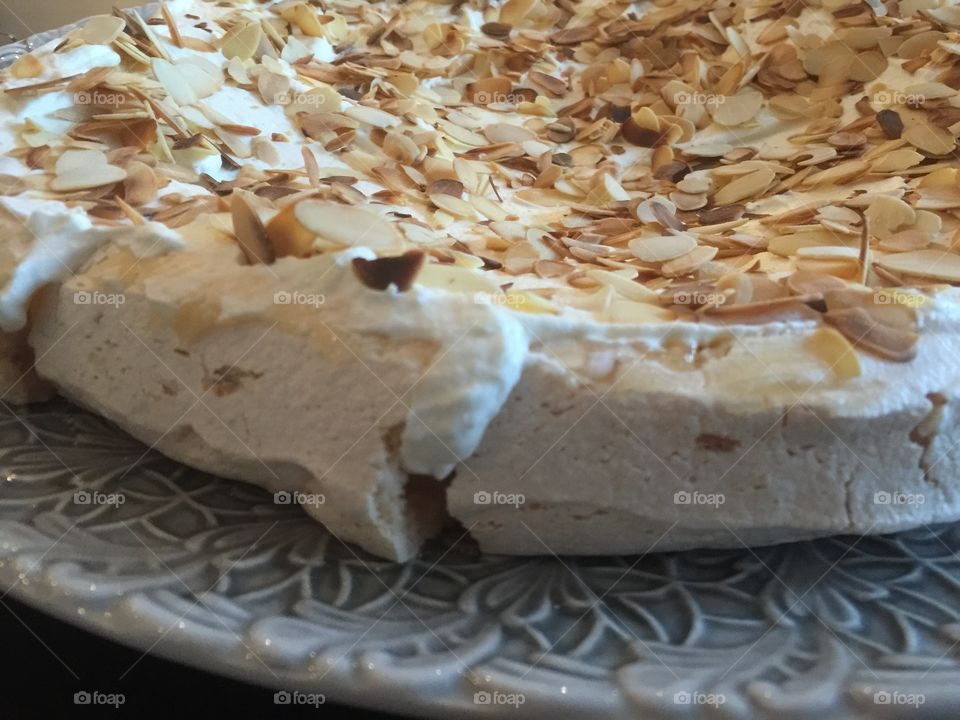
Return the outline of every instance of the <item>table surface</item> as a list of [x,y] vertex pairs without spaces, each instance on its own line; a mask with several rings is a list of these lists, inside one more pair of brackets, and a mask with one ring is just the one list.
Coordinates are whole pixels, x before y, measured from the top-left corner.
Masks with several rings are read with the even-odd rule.
[[[45,615],[6,596],[0,590],[0,646],[3,658],[0,684],[3,700],[2,718],[8,719],[72,717],[81,708],[74,703],[75,692],[123,694],[124,701],[120,716],[153,716],[159,711],[166,718],[181,710],[190,716],[210,712],[212,717],[284,717],[308,713],[317,718],[317,710],[312,707],[291,707],[274,704],[273,690],[241,683],[179,665],[103,639]],[[401,720],[396,716],[362,711],[328,703],[318,707],[327,717],[348,717],[352,720]],[[98,713],[109,717],[113,707],[98,707]]]

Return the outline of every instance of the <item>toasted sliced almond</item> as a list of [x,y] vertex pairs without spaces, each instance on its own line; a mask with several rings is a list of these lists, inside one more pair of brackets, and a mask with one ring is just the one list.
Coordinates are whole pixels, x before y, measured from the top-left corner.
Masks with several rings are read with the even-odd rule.
[[127,176],[124,180],[124,198],[131,206],[140,206],[149,202],[156,196],[159,186],[156,174],[148,165],[138,161],[132,161],[126,165]]
[[878,259],[878,264],[886,270],[913,276],[928,278],[954,283],[960,283],[960,256],[946,250],[932,249],[925,249],[884,256]]
[[231,197],[230,205],[234,231],[240,247],[249,264],[269,264],[275,261],[276,255],[264,225],[253,206],[250,194],[243,190],[235,189]]
[[712,103],[707,104],[708,109],[711,113],[714,122],[726,126],[738,126],[753,120],[763,106],[764,98],[761,92],[751,87],[742,88],[736,95],[721,96]]
[[898,253],[921,250],[930,245],[930,239],[928,234],[920,230],[914,229],[908,229],[892,235],[880,241],[879,245],[880,249],[887,252]]
[[411,250],[399,256],[380,257],[372,260],[361,258],[355,258],[352,262],[352,267],[356,275],[364,285],[373,289],[383,291],[392,286],[396,287],[398,291],[405,292],[411,288],[424,264],[426,256],[424,252],[419,250]]
[[856,346],[886,359],[898,362],[908,362],[916,356],[918,335],[914,332],[900,328],[891,327],[876,320],[864,309],[858,307],[827,311],[823,316],[825,321],[834,327]]
[[768,168],[762,168],[734,180],[719,190],[713,198],[716,205],[728,205],[741,202],[758,196],[764,192],[776,178],[774,171]]
[[813,353],[822,360],[835,375],[841,379],[851,379],[861,375],[861,369],[859,359],[854,348],[842,333],[831,327],[818,328],[810,337],[807,344]]
[[71,168],[53,178],[50,184],[50,189],[56,192],[72,192],[110,185],[123,181],[127,176],[127,171],[122,168],[105,164],[95,164],[88,167],[77,167]]
[[952,152],[956,146],[956,140],[952,134],[945,129],[929,124],[918,124],[907,128],[903,133],[902,137],[915,147],[921,151],[936,156],[945,155]]
[[685,234],[677,234],[675,235],[635,238],[629,241],[629,248],[633,255],[642,261],[655,263],[669,261],[687,254],[697,248],[697,242],[692,236]]
[[789,288],[797,295],[815,295],[834,290],[842,290],[848,286],[844,281],[831,275],[799,271],[788,277],[786,281]]
[[667,277],[677,277],[695,272],[701,267],[715,258],[719,252],[718,248],[705,245],[700,245],[688,253],[669,261],[665,262],[661,267],[661,273]]
[[601,284],[612,288],[625,298],[639,302],[658,303],[658,295],[647,287],[617,272],[589,268],[586,272],[587,276]]
[[401,241],[400,234],[394,225],[366,209],[319,200],[304,200],[294,206],[294,217],[308,231],[332,243],[344,246],[351,246],[355,245],[388,250],[398,248]]

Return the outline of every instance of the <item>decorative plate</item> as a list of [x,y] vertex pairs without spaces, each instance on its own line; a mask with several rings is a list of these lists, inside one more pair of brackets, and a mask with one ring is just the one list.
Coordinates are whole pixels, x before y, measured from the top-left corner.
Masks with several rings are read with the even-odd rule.
[[709,716],[738,717],[938,717],[960,704],[960,557],[960,526],[952,525],[878,538],[837,538],[752,550],[653,554],[638,558],[510,558],[479,555],[455,535],[405,566],[380,560],[342,543],[293,506],[277,505],[269,493],[192,470],[156,454],[96,416],[59,402],[17,410],[0,408],[0,581],[6,591],[47,612],[124,643],[213,671],[296,693],[431,717],[632,718]]
[[[515,558],[480,556],[455,534],[405,566],[383,561],[342,543],[293,506],[278,505],[267,492],[197,472],[151,452],[107,422],[62,402],[15,410],[0,401],[0,591],[101,635],[184,663],[279,689],[278,702],[310,702],[319,697],[424,717],[541,718],[655,718],[950,717],[960,703],[960,524],[883,537],[836,538],[752,550],[653,554],[638,558]],[[1,67],[64,29],[0,49]]]

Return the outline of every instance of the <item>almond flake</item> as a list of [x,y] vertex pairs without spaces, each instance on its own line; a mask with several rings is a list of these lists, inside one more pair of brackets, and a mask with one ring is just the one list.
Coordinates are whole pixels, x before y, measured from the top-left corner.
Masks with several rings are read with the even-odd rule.
[[244,61],[252,58],[260,45],[263,33],[260,23],[250,22],[235,26],[220,41],[221,54],[229,60],[235,58]]
[[490,37],[498,38],[505,38],[509,36],[513,28],[510,24],[502,22],[486,22],[481,27],[481,32]]
[[689,235],[683,234],[637,238],[629,240],[629,248],[635,257],[645,262],[659,263],[678,258],[694,250],[697,246],[697,241]]
[[372,260],[361,258],[355,258],[352,262],[352,267],[359,280],[366,286],[375,290],[384,291],[393,285],[400,292],[408,291],[413,285],[425,262],[426,256],[424,252],[419,250],[410,250],[399,256],[380,257]]
[[182,48],[183,46],[183,42],[175,20],[168,7],[166,2],[160,2],[160,10],[163,18],[166,24],[172,40],[175,46]]
[[748,87],[740,90],[736,95],[719,97],[712,103],[708,103],[707,107],[711,112],[712,118],[717,124],[725,126],[738,126],[753,120],[762,108],[764,100],[763,94],[752,88]]
[[701,267],[715,258],[719,252],[718,248],[705,245],[700,245],[686,254],[664,263],[660,269],[661,273],[667,277],[676,277],[693,273]]
[[877,121],[886,136],[891,139],[899,139],[903,133],[904,125],[902,120],[897,112],[889,109],[883,109],[878,112],[876,116]]
[[786,281],[789,288],[797,295],[818,295],[826,292],[845,289],[847,285],[844,281],[831,275],[810,272],[798,271],[789,276]]
[[714,197],[714,202],[719,205],[728,205],[741,202],[756,196],[764,192],[776,178],[774,171],[767,168],[762,168],[734,180],[719,190]]
[[121,168],[103,163],[85,167],[72,168],[56,176],[50,183],[50,189],[56,192],[72,192],[110,185],[123,181],[127,176],[127,171]]
[[601,284],[612,288],[625,298],[639,302],[652,303],[657,303],[659,295],[645,286],[617,272],[595,269],[586,269],[587,276]]
[[924,249],[884,256],[878,259],[878,264],[885,269],[893,272],[954,283],[960,283],[960,255],[954,254],[945,250],[931,249]]
[[845,380],[861,376],[861,369],[859,359],[853,347],[842,333],[831,327],[823,327],[816,330],[808,339],[807,345],[816,356],[821,359],[838,378]]
[[427,187],[427,191],[428,195],[433,195],[440,194],[449,195],[457,198],[461,198],[464,192],[464,184],[458,181],[445,178],[440,178],[430,183]]
[[881,250],[893,253],[899,253],[925,249],[930,243],[930,239],[926,233],[920,230],[914,229],[908,229],[894,234],[880,241],[879,246]]
[[529,81],[535,85],[542,88],[551,94],[557,97],[562,97],[567,91],[567,85],[563,80],[535,70],[531,70],[528,74]]
[[126,165],[127,176],[124,180],[124,198],[131,206],[140,206],[146,204],[156,196],[159,183],[155,172],[147,165],[138,161],[133,161]]
[[249,193],[235,188],[230,200],[230,206],[234,232],[244,256],[249,264],[269,264],[275,261],[275,253],[263,223],[253,206]]
[[889,360],[897,362],[908,362],[916,356],[917,334],[911,331],[889,326],[877,321],[864,308],[854,307],[837,310],[831,310],[823,314],[824,320],[839,331],[855,346]]
[[901,136],[915,147],[923,152],[936,156],[945,155],[952,152],[956,145],[956,139],[945,129],[930,124],[922,124],[908,127]]
[[97,15],[86,21],[80,29],[71,34],[73,38],[89,45],[110,45],[119,37],[124,28],[126,22],[121,18],[109,15]]

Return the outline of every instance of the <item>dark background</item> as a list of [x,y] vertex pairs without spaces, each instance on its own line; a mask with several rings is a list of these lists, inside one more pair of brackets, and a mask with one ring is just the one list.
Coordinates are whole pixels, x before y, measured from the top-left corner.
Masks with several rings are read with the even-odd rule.
[[[209,712],[211,718],[233,717],[267,719],[289,717],[346,717],[359,720],[402,720],[397,716],[363,711],[327,703],[317,708],[296,708],[273,704],[273,690],[249,685],[198,671],[150,655],[143,657],[122,681],[118,679],[141,657],[142,653],[100,638],[34,610],[7,596],[0,603],[0,716],[5,720],[34,719],[52,720],[74,715],[105,717],[192,717]],[[109,706],[79,706],[74,704],[74,693],[83,690],[125,694],[125,703],[118,711]]]

